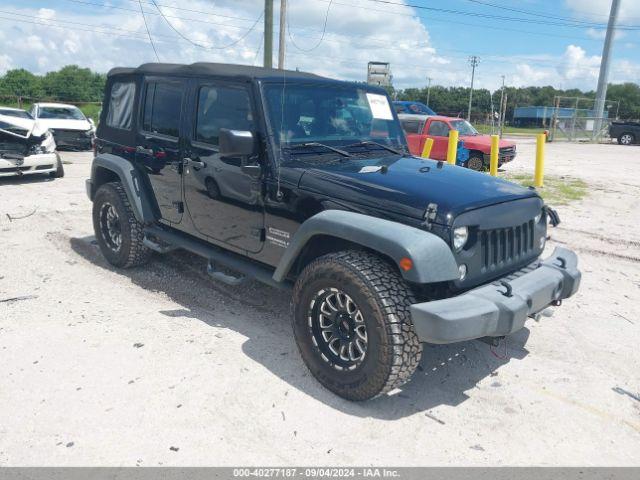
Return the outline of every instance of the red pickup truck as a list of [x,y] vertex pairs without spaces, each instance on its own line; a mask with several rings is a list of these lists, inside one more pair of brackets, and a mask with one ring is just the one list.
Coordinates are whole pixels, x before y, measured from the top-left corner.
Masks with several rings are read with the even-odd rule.
[[[459,139],[463,141],[463,147],[469,151],[469,158],[465,165],[469,168],[475,170],[483,170],[489,167],[491,144],[491,135],[481,135],[470,123],[463,119],[443,116],[411,115],[400,114],[399,117],[406,136],[410,151],[414,155],[421,155],[427,138],[432,138],[434,142],[431,153],[430,158],[437,160],[446,160],[449,131],[456,129],[459,133]],[[516,155],[516,144],[502,139],[499,144],[499,166],[514,159]]]

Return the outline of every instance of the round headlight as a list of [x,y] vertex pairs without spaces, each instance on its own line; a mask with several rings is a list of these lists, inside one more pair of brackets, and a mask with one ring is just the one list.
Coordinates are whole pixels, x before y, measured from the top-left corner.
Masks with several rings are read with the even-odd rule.
[[454,229],[453,234],[453,245],[455,250],[458,251],[462,249],[466,243],[468,239],[468,229],[465,225],[465,227],[458,227]]

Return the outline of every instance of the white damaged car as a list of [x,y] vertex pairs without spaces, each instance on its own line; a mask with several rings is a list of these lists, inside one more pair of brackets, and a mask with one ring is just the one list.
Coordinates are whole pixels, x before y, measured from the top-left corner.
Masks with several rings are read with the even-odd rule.
[[57,178],[65,176],[62,162],[56,151],[56,143],[50,131],[42,126],[26,111],[19,109],[4,107],[0,107],[0,177],[35,174],[46,174]]
[[95,136],[95,126],[92,120],[86,117],[78,107],[72,105],[57,103],[36,103],[32,105],[29,113],[40,125],[50,130],[54,136],[57,146],[60,150],[64,149],[79,150],[91,150]]

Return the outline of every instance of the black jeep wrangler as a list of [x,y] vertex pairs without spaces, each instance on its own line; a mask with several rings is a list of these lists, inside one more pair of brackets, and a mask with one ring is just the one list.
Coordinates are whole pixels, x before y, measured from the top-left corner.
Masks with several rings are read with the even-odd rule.
[[291,291],[294,334],[303,359],[316,378],[330,390],[350,400],[365,400],[396,388],[409,379],[419,363],[423,343],[448,343],[476,339],[494,341],[523,327],[526,319],[576,293],[581,277],[574,252],[558,247],[547,260],[539,259],[546,243],[548,222],[558,221],[554,211],[546,207],[536,191],[456,166],[410,156],[398,118],[384,90],[362,84],[337,81],[305,73],[232,65],[198,63],[190,65],[148,64],[135,68],[116,68],[109,72],[88,193],[93,203],[93,221],[98,244],[110,264],[127,268],[145,263],[152,253],[184,248],[208,259],[208,271],[214,279],[236,286],[249,277]]

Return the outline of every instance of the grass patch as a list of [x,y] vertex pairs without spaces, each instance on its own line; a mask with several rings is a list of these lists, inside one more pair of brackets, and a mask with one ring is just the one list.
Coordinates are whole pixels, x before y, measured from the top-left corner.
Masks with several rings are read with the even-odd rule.
[[[583,180],[564,176],[556,176],[546,175],[544,178],[544,187],[536,189],[546,202],[552,205],[566,205],[571,202],[582,200],[588,193],[588,185]],[[533,186],[533,175],[506,173],[501,173],[501,178],[521,185],[525,187]]]
[[[503,134],[523,134],[532,135],[536,134],[543,133],[545,129],[541,127],[533,127],[529,128],[521,127],[505,126],[503,130]],[[474,126],[478,131],[479,133],[486,134],[491,134],[491,125],[483,124],[474,124]],[[498,133],[497,125],[494,129],[496,134]]]

